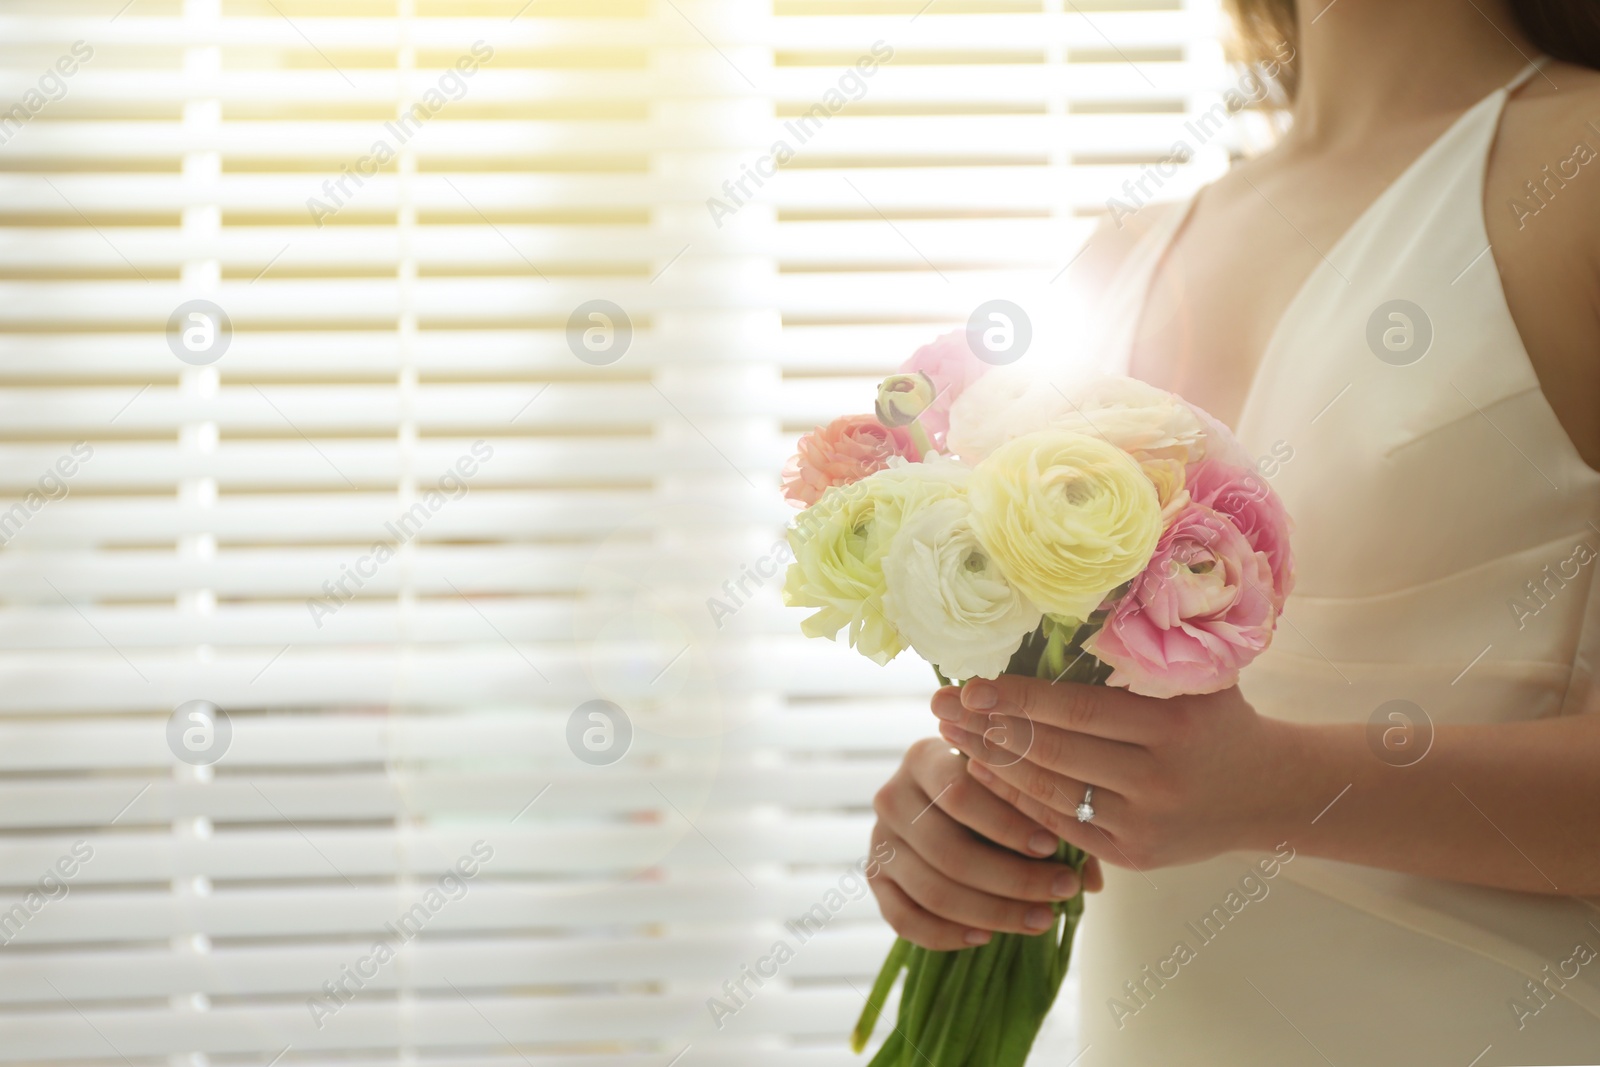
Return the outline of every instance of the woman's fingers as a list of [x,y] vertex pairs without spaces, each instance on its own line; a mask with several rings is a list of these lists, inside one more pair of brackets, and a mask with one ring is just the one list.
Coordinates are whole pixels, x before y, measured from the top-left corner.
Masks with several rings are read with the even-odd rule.
[[1083,872],[1084,887],[1086,892],[1094,893],[1101,891],[1104,887],[1104,875],[1098,858],[1091,856],[1086,861]]
[[1023,717],[992,711],[976,712],[962,706],[957,689],[945,689],[935,695],[932,708],[941,721],[941,732],[950,740],[949,727],[976,736],[983,753],[967,753],[995,765],[1007,765],[1024,759],[1056,773],[1115,789],[1126,789],[1137,783],[1151,757],[1143,747],[1083,733],[1077,733]]
[[908,843],[931,867],[949,879],[991,895],[1021,901],[1046,902],[1068,898],[1078,891],[1078,876],[1069,865],[1045,859],[1028,859],[1011,850],[1026,849],[1044,857],[1054,853],[1060,839],[970,778],[963,770],[966,761],[943,747],[909,761],[913,786],[902,783],[899,775],[873,801],[882,828]]
[[1055,852],[1058,840],[1054,834],[1010,805],[1003,803],[987,790],[975,788],[964,771],[965,760],[948,745],[939,745],[931,740],[927,743],[941,750],[932,758],[913,761],[910,769],[919,786],[954,821],[997,844],[1015,852],[1047,859]]
[[[1075,819],[1076,806],[1084,799],[1088,784],[1092,784],[1096,791],[1092,803],[1102,824],[1114,824],[1119,807],[1115,802],[1120,795],[1101,782],[1086,783],[1079,779],[1054,772],[1027,760],[991,762],[995,756],[984,751],[980,739],[945,724],[942,732],[949,742],[973,757],[968,769],[969,775],[982,782],[1001,799],[1014,804],[1009,795],[993,788],[992,777],[1021,795],[1029,797],[1060,815],[1070,815]],[[1055,830],[1059,823],[1046,823],[1048,829]]]
[[[993,896],[1018,901],[1049,902],[1075,896],[1081,881],[1070,865],[1051,861],[1026,859],[978,838],[961,823],[937,806],[931,807],[911,825],[892,827],[932,869],[951,881]],[[994,795],[975,782],[964,778],[947,788],[940,804],[950,804],[952,809],[992,805],[1004,806]],[[1059,838],[1040,829],[1053,853]]]
[[1024,933],[1037,933],[1050,927],[1055,916],[1050,904],[1025,902],[994,895],[972,888],[945,875],[926,861],[909,842],[898,840],[891,836],[887,839],[895,849],[895,860],[884,868],[884,873],[905,892],[907,896],[929,914],[960,926],[982,930]]
[[[975,759],[968,764],[968,774],[1004,802],[1016,807],[1025,815],[1033,819],[1067,842],[1091,854],[1104,852],[1102,836],[1088,824],[1079,821],[1067,810],[1076,808],[1077,801],[1082,799],[1082,787],[1077,787],[1078,793],[1075,798],[1063,788],[1055,799],[1059,806],[1048,804],[1023,791],[1002,775],[1013,772],[1016,768],[993,768]],[[1102,821],[1102,793],[1097,789],[1092,802],[1096,810],[1096,824]],[[1106,794],[1105,799],[1114,799],[1115,794]]]
[[1087,868],[1082,877],[1067,864],[1019,855],[1013,849],[1048,855],[1055,851],[1060,838],[1037,819],[968,775],[966,759],[938,741],[931,739],[915,744],[900,769],[873,799],[879,819],[873,835],[874,848],[892,848],[894,857],[881,865],[870,881],[884,915],[903,937],[926,948],[951,949],[981,943],[994,931],[1037,933],[1053,922],[1052,903],[1075,895],[1092,874]]
[[1115,687],[1049,681],[1017,675],[1003,675],[993,680],[971,679],[958,691],[961,704],[970,711],[982,713],[993,711],[1069,731],[1138,744],[1159,740],[1164,734],[1169,713],[1163,700],[1140,696]]
[[935,916],[916,904],[883,870],[869,882],[885,919],[898,935],[924,948],[939,951],[952,951],[986,943],[992,936],[988,932],[964,927]]
[[[1064,837],[1087,852],[1092,849],[1094,853],[1085,868],[1084,881],[1086,892],[1098,892],[1104,888],[1103,871],[1098,857],[1102,856],[1113,865],[1142,873],[1149,861],[1136,862],[1129,853],[1138,850],[1115,831],[1102,826],[1099,816],[1089,823],[1076,823],[1075,816],[1045,812],[1040,802],[1024,795],[1019,795],[1016,802],[1023,810],[1036,813],[1044,821],[1060,821]],[[1095,795],[1094,804],[1098,809],[1100,797],[1098,790]]]

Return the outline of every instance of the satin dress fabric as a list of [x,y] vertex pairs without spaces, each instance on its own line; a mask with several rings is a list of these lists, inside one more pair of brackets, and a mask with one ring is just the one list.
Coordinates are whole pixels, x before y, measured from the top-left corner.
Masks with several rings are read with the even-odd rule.
[[[1430,728],[1594,713],[1600,646],[1600,474],[1586,465],[1547,401],[1511,316],[1489,245],[1484,212],[1485,170],[1508,96],[1536,72],[1531,68],[1463,114],[1360,216],[1307,278],[1276,327],[1239,418],[1236,432],[1294,518],[1298,581],[1272,645],[1242,676],[1241,691],[1261,713],[1294,721],[1367,723],[1375,757],[1398,765],[1426,754]],[[1170,1067],[1187,1064],[1489,1067],[1502,1064],[1600,1064],[1600,900],[1574,897],[1553,884],[1548,895],[1486,889],[1299,855],[1292,837],[1276,853],[1228,854],[1200,864],[1143,872],[1108,865],[1106,890],[1092,898],[1078,936],[1084,1067]],[[1123,373],[1153,274],[1189,212],[1184,204],[1144,236],[1110,286],[1099,365]],[[1462,791],[1444,799],[1482,821],[1485,862],[1542,865],[1497,829],[1494,810]]]

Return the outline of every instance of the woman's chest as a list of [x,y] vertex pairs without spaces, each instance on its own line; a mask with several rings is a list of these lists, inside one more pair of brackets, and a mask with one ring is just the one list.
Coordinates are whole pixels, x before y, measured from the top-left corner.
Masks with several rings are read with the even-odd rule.
[[[1395,147],[1378,166],[1370,154],[1355,158],[1319,157],[1281,165],[1265,160],[1234,172],[1203,192],[1150,276],[1129,349],[1130,373],[1190,398],[1230,425],[1236,426],[1264,358],[1282,336],[1294,334],[1284,326],[1317,279],[1336,283],[1317,292],[1318,300],[1370,301],[1372,266],[1349,254],[1345,238],[1382,225],[1391,251],[1425,240],[1426,219],[1381,210],[1406,150]],[[1479,170],[1474,196],[1455,205],[1457,217],[1442,220],[1455,236],[1477,233],[1479,240],[1462,261],[1439,265],[1451,290],[1475,279],[1486,303],[1442,302],[1441,314],[1462,318],[1497,316],[1513,330],[1500,359],[1530,367],[1564,433],[1590,467],[1600,468],[1600,319],[1600,278],[1584,221],[1600,203],[1600,179],[1583,172],[1562,180],[1561,160],[1541,172],[1538,162],[1565,143],[1542,122],[1514,123]],[[1377,301],[1433,287],[1440,278],[1414,276]],[[1543,178],[1544,201],[1529,194],[1523,172]],[[1282,357],[1292,363],[1304,358],[1298,346],[1288,346]],[[1590,168],[1600,168],[1599,134]],[[1578,178],[1594,180],[1594,189],[1579,188]],[[1384,319],[1403,333],[1408,324]]]
[[1150,278],[1142,310],[1133,333],[1129,367],[1134,375],[1185,395],[1230,425],[1236,425],[1258,368],[1312,276],[1320,272],[1348,280],[1328,256],[1362,213],[1383,191],[1384,184],[1371,167],[1328,160],[1311,167],[1255,164],[1250,175],[1236,171],[1207,189],[1196,201]]
[[[1406,196],[1389,196],[1348,221],[1331,212],[1306,228],[1292,226],[1266,203],[1265,210],[1283,232],[1209,191],[1149,273],[1129,355],[1132,373],[1179,393],[1233,425],[1301,526],[1296,541],[1308,590],[1376,593],[1462,571],[1482,561],[1565,535],[1592,505],[1594,485],[1563,434],[1522,344],[1496,272],[1479,258],[1487,244],[1476,187],[1443,191],[1441,201],[1422,211]],[[1246,189],[1263,202],[1273,193],[1262,183]]]

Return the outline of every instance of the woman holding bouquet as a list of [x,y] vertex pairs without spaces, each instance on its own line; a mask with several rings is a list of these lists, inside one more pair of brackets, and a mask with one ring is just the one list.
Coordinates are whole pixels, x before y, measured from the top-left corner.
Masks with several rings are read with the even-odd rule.
[[[1175,392],[1231,425],[1295,520],[1296,582],[1270,646],[1232,687],[1202,696],[1142,695],[1135,689],[1008,676],[940,690],[932,702],[942,738],[917,744],[878,797],[874,842],[897,850],[872,883],[884,915],[906,940],[950,950],[1051,925],[1051,904],[1078,892],[1080,876],[1049,858],[1059,837],[1095,857],[1081,877],[1098,894],[1079,938],[1086,1065],[1600,1063],[1600,582],[1600,44],[1600,8],[1585,0],[1234,0],[1237,25],[1292,101],[1293,126],[1277,146],[1178,205],[1118,204],[1069,277],[1108,279],[1091,302],[1104,313],[1103,366]],[[1171,648],[1128,619],[1121,651],[1164,671]]]

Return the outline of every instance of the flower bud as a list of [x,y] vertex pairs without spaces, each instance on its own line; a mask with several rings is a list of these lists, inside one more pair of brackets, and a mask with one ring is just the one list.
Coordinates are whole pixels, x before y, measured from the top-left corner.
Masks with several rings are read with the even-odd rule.
[[889,427],[902,427],[910,425],[933,403],[938,393],[932,380],[925,372],[895,374],[884,379],[879,385],[876,407],[876,416],[883,425]]

